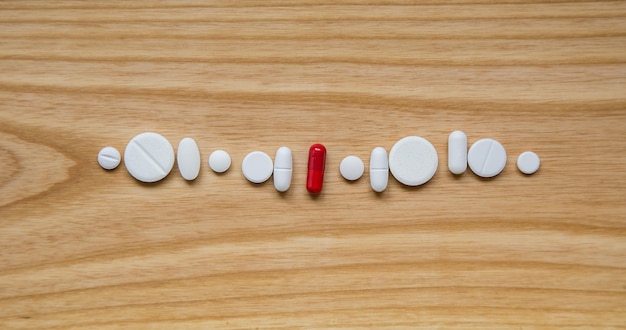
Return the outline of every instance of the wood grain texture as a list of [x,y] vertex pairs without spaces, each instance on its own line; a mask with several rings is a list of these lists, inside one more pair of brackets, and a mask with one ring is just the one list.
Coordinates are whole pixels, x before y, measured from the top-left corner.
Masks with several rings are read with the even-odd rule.
[[[273,328],[334,329],[501,328],[626,328],[626,1],[456,1],[443,4],[435,1],[197,1],[2,1],[0,9],[0,329],[185,328],[216,329]],[[98,149],[111,144],[122,151],[130,138],[146,130],[161,133],[175,145],[187,135],[199,141],[203,162],[200,178],[186,183],[175,169],[163,182],[143,185],[130,177],[123,167],[107,173],[96,164]],[[353,153],[367,161],[374,146],[389,147],[406,135],[420,135],[433,142],[440,156],[439,170],[431,182],[418,188],[406,188],[391,178],[388,190],[378,196],[369,189],[368,175],[353,184],[342,180],[337,169],[342,158]],[[447,135],[456,128],[467,132],[470,142],[489,136],[503,143],[509,156],[505,171],[493,180],[480,179],[469,172],[456,178],[447,171]],[[246,153],[258,149],[273,154],[282,144],[293,148],[295,172],[291,191],[280,195],[270,182],[254,186],[243,179],[239,166]],[[308,195],[304,188],[307,148],[318,141],[329,149],[324,192],[316,199]],[[233,157],[233,168],[222,176],[211,173],[205,159],[214,149],[227,149]],[[543,168],[531,177],[516,170],[516,156],[529,149],[539,153]]]

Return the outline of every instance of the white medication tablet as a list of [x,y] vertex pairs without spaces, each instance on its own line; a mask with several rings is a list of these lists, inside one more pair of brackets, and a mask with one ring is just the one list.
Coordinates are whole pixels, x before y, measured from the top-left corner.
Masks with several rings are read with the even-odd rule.
[[222,150],[217,150],[212,152],[208,160],[209,167],[216,173],[221,173],[225,172],[230,168],[231,164],[231,157],[226,151]]
[[536,153],[530,151],[526,151],[519,155],[517,162],[517,166],[520,171],[525,174],[532,174],[538,171],[540,164],[540,159]]
[[273,164],[272,160],[270,156],[263,152],[259,151],[255,151],[250,153],[243,159],[242,166],[242,172],[246,179],[253,183],[262,183],[268,180],[271,176],[273,172]]
[[506,152],[502,144],[495,140],[486,138],[479,140],[472,145],[468,153],[468,163],[471,170],[477,175],[481,177],[488,178],[498,175],[504,168],[506,164],[507,158]]
[[146,132],[138,135],[131,139],[126,147],[124,155],[124,160],[125,166],[129,173],[136,179],[143,182],[156,182],[166,177],[170,172],[173,166],[175,158],[173,147],[165,137],[156,133]]
[[292,176],[292,154],[291,150],[287,147],[281,147],[277,150],[274,162],[274,166],[273,177],[274,185],[277,191],[283,192],[287,191],[290,187]]
[[387,186],[388,182],[389,173],[388,158],[386,150],[382,147],[377,147],[372,150],[370,158],[370,167],[369,171],[370,177],[370,182],[372,189],[376,192],[381,192],[385,190]]
[[435,148],[429,141],[421,137],[415,136],[408,136],[395,143],[390,152],[389,157],[389,167],[392,174],[400,183],[410,186],[417,186],[426,183],[433,177],[436,172],[438,164],[438,156]]
[[364,163],[359,157],[355,156],[347,156],[341,161],[340,166],[340,172],[344,179],[351,181],[357,180],[363,175],[364,171]]
[[196,179],[198,175],[200,170],[201,160],[200,152],[197,144],[194,139],[190,138],[183,138],[179,143],[177,151],[177,159],[178,167],[182,177],[186,180],[192,180]]
[[454,131],[449,135],[448,142],[448,167],[451,173],[456,174],[460,174],[464,173],[467,167],[467,138],[464,132],[460,131]]
[[121,160],[121,156],[119,152],[116,148],[110,146],[101,149],[98,155],[97,160],[99,164],[103,169],[110,170],[114,169],[120,164]]

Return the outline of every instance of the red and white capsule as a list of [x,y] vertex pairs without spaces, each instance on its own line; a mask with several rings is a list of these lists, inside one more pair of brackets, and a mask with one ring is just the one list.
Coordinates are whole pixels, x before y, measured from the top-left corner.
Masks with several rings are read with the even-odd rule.
[[315,144],[310,147],[309,152],[308,165],[307,180],[306,185],[307,191],[311,193],[316,194],[320,193],[323,187],[324,173],[325,169],[326,157],[326,149],[324,145],[320,144]]

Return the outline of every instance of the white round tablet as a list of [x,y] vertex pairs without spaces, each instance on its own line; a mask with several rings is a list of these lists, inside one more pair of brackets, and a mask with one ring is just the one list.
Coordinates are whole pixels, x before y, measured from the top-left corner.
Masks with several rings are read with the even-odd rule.
[[242,172],[246,179],[253,183],[262,183],[266,181],[271,177],[273,170],[273,164],[272,160],[269,155],[263,152],[259,151],[253,151],[247,155],[243,160],[242,165]]
[[101,149],[98,155],[97,160],[99,164],[103,169],[110,170],[114,169],[120,164],[121,160],[121,156],[119,152],[116,148],[112,147],[106,147]]
[[340,166],[340,172],[344,179],[351,181],[357,180],[363,175],[364,171],[364,164],[362,160],[356,156],[347,156],[341,161]]
[[468,153],[468,164],[471,170],[477,175],[481,177],[488,178],[498,175],[504,168],[506,164],[507,158],[506,152],[503,146],[497,140],[487,138],[479,140],[472,145]]
[[532,174],[537,172],[540,166],[540,159],[536,153],[530,151],[526,151],[519,155],[517,162],[518,169],[525,174]]
[[129,173],[136,179],[143,182],[156,182],[166,177],[172,169],[175,158],[174,150],[171,144],[166,138],[159,134],[150,132],[146,132],[138,135],[131,139],[126,147],[124,155],[124,160],[125,166]]
[[410,186],[417,186],[426,183],[433,177],[436,172],[438,164],[438,156],[435,148],[429,141],[421,137],[415,136],[408,136],[395,143],[390,152],[389,157],[389,168],[393,176],[401,183]]
[[228,170],[231,165],[231,157],[226,151],[222,150],[217,150],[212,152],[208,160],[209,165],[212,170],[217,173],[222,173]]

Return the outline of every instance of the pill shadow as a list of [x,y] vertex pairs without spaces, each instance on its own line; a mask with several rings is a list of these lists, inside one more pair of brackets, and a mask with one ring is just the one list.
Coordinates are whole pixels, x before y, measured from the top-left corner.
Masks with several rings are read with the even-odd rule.
[[146,182],[140,181],[129,175],[132,178],[136,185],[138,185],[144,187],[157,187],[161,185],[163,185],[170,175],[169,175],[158,181],[154,182]]
[[462,178],[467,172],[467,171],[464,172],[460,174],[454,174],[448,171],[447,172],[446,176],[451,179],[456,181],[460,181]]
[[281,199],[285,200],[289,198],[293,195],[291,191],[293,190],[291,186],[288,190],[283,192],[277,191],[276,192]]
[[321,193],[311,193],[307,191],[307,195],[308,194],[310,199],[312,200],[316,200],[320,199],[321,194],[323,193],[319,192]]

